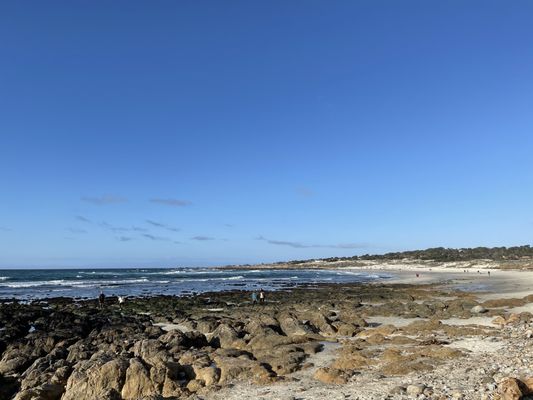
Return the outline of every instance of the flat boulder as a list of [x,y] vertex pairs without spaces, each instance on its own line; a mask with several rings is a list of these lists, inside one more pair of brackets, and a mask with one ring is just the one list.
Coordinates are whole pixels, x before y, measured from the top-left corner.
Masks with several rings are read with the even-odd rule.
[[349,380],[352,375],[348,372],[344,370],[333,368],[324,367],[317,369],[314,375],[314,378],[324,383],[329,384],[346,384]]

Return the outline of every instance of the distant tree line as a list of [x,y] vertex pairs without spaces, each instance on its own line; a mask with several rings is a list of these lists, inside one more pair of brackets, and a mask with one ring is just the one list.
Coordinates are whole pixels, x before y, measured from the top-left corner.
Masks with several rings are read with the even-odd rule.
[[[429,260],[445,262],[446,261],[467,261],[483,259],[498,261],[510,260],[533,259],[533,248],[529,245],[506,247],[496,247],[490,248],[486,247],[464,248],[457,249],[440,247],[421,250],[406,251],[400,252],[392,252],[384,254],[373,255],[367,254],[359,256],[347,257],[333,257],[322,259],[321,260],[326,262],[368,260],[399,260],[403,259],[422,260]],[[287,262],[290,264],[300,264],[312,262],[317,260],[295,260]]]
[[396,260],[405,258],[421,260],[450,261],[466,261],[482,259],[495,260],[517,260],[527,258],[533,258],[533,249],[529,244],[524,246],[504,247],[496,247],[490,248],[486,247],[464,248],[457,249],[440,247],[422,250],[388,253],[381,255],[363,255],[356,258],[363,260]]

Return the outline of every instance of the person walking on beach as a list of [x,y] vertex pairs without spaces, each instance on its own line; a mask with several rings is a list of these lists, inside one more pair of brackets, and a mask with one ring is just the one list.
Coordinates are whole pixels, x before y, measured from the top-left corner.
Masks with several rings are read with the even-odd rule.
[[257,304],[257,294],[254,290],[254,293],[253,291],[251,295],[252,303],[253,305]]
[[264,303],[265,301],[265,293],[261,287],[259,294],[259,301],[260,303]]
[[99,308],[103,309],[105,304],[105,293],[104,295],[103,290],[100,290],[100,294],[98,298],[99,306]]

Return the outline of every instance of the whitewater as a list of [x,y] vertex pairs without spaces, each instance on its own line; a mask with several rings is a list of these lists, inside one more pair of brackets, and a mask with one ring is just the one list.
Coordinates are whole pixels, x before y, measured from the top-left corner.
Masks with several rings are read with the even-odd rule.
[[391,278],[393,276],[387,273],[346,271],[330,269],[285,269],[281,270],[271,269],[252,270],[205,268],[156,268],[144,269],[133,268],[129,269],[40,269],[0,270],[0,299],[35,299],[55,297],[67,297],[83,299],[96,297],[102,289],[106,295],[137,296],[172,295],[189,295],[207,292],[235,290],[280,290],[300,286],[310,286],[327,283],[348,283],[367,282]]

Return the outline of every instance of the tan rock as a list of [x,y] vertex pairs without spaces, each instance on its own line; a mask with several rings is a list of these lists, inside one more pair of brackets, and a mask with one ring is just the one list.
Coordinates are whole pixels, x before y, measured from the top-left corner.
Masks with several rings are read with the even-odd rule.
[[347,383],[350,376],[343,370],[338,369],[334,368],[330,368],[324,367],[325,368],[320,368],[314,373],[314,378],[324,383],[331,384],[343,384]]
[[268,383],[272,381],[272,374],[256,361],[243,357],[236,357],[218,356],[213,357],[215,362],[220,371],[220,382],[225,383],[235,380],[250,380],[256,383]]
[[356,350],[352,351],[346,350],[348,349],[343,349],[341,355],[338,359],[333,362],[332,367],[338,369],[346,370],[350,370],[366,368],[376,363],[371,359],[366,357]]
[[219,381],[220,377],[220,372],[217,368],[210,366],[202,368],[196,369],[195,368],[196,379],[201,380],[205,383],[205,386],[210,386],[217,383]]
[[306,325],[295,316],[289,313],[284,312],[278,316],[279,325],[284,333],[288,336],[303,336],[314,333],[310,327]]
[[202,388],[205,387],[205,382],[202,380],[196,379],[192,379],[194,380],[189,381],[186,387],[191,392],[196,392]]
[[358,333],[361,329],[356,326],[352,324],[339,321],[337,321],[332,323],[332,324],[337,331],[337,336],[346,336],[351,337]]
[[515,378],[505,378],[498,386],[498,388],[503,400],[520,400],[523,395],[527,394],[528,389],[521,381]]
[[107,357],[100,356],[94,357],[90,360],[83,361],[77,364],[74,370],[68,380],[62,400],[83,400],[106,399],[111,396],[118,396],[125,378],[127,368],[129,364],[127,360],[121,358],[109,360]]
[[121,393],[124,400],[133,400],[154,394],[158,392],[156,387],[150,378],[150,374],[149,372],[138,358],[132,358],[130,361],[129,366],[126,372],[126,377],[124,385],[122,388]]
[[528,394],[532,394],[533,392],[533,376],[526,378],[522,380],[522,381],[527,388],[528,390]]
[[508,319],[507,317],[506,324],[509,325],[514,325],[520,322],[520,315],[515,313],[512,313],[509,317]]
[[396,327],[392,325],[382,325],[382,326],[372,329],[367,329],[357,334],[357,337],[363,338],[367,338],[375,335],[388,336],[392,334],[397,331]]

